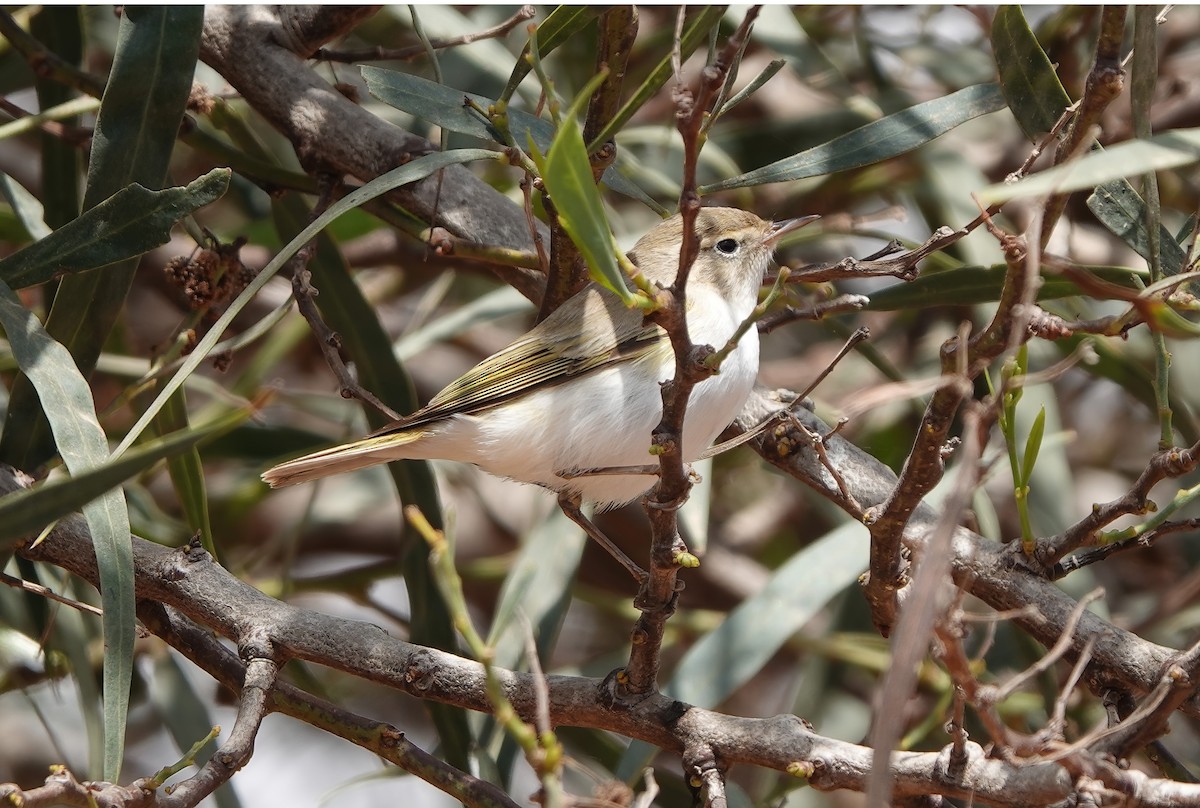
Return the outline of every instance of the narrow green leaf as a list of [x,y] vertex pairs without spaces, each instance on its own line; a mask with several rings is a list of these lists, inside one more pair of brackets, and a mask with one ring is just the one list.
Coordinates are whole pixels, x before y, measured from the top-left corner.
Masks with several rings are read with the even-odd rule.
[[[63,516],[79,509],[165,458],[190,450],[200,443],[230,431],[247,420],[253,414],[248,408],[228,414],[205,426],[177,431],[137,446],[115,461],[103,463],[72,474],[70,478],[48,483],[0,498],[0,543],[31,535]],[[107,458],[107,445],[103,456]]]
[[[167,458],[169,476],[191,531],[200,536],[201,545],[215,559],[219,560],[209,516],[205,476],[198,449],[194,445]],[[190,421],[187,409],[185,392],[182,388],[169,398],[155,422],[156,431],[161,436],[190,429]]]
[[581,130],[573,109],[564,116],[561,127],[546,157],[542,179],[557,212],[559,221],[586,260],[591,278],[614,292],[628,305],[632,305],[637,297],[629,290],[614,253],[614,243],[599,191],[593,178]]
[[[893,311],[913,308],[917,309],[948,305],[965,305],[998,301],[1007,268],[1001,265],[989,267],[964,267],[921,275],[916,281],[896,283],[871,294],[866,309],[876,311]],[[1038,291],[1038,300],[1058,299],[1084,293],[1074,283],[1064,277],[1047,275]],[[1131,289],[1139,289],[1134,279],[1139,274],[1128,268],[1120,267],[1088,267],[1089,271],[1104,280]]]
[[[90,388],[66,348],[51,337],[10,288],[0,280],[0,320],[18,364],[40,399],[59,452],[72,475],[81,475],[104,464],[108,453],[107,439],[97,419]],[[114,772],[120,765],[129,687],[132,677],[135,631],[133,563],[128,517],[123,491],[114,488],[82,508],[95,546],[101,582],[105,652],[104,658],[105,772]]]
[[1006,102],[996,84],[983,84],[968,87],[943,97],[919,104],[863,126],[820,145],[754,170],[701,188],[703,194],[734,188],[795,180],[857,168],[886,160],[913,150],[976,117],[1003,109]]
[[869,561],[865,532],[860,524],[848,523],[834,530],[796,554],[775,572],[764,589],[738,606],[719,627],[691,647],[678,664],[664,693],[683,702],[706,708],[713,708],[760,671],[786,641],[822,609],[833,597],[855,582]]
[[[1088,207],[1102,224],[1149,262],[1150,248],[1146,220],[1146,205],[1141,197],[1127,180],[1121,179],[1099,185],[1087,200]],[[1172,238],[1169,232],[1160,224],[1159,245],[1161,267],[1165,275],[1174,275],[1182,271],[1186,256],[1179,239]]]
[[1027,484],[1032,478],[1033,471],[1040,451],[1045,429],[1046,411],[1044,406],[1039,409],[1026,440],[1021,469],[1021,484]]
[[[605,9],[600,5],[564,5],[556,8],[538,25],[534,35],[537,43],[538,52],[543,58],[574,35],[581,31]],[[504,99],[511,99],[517,88],[532,68],[529,58],[532,46],[527,42],[518,56],[507,84],[500,96]]]
[[1107,182],[1134,175],[1190,166],[1200,162],[1200,128],[1169,131],[1146,139],[1125,141],[1102,150],[1098,150],[1011,184],[997,183],[982,190],[978,195],[987,204],[1023,197],[1063,193],[1093,188]]
[[1071,100],[1058,78],[1053,66],[1031,30],[1020,7],[1014,4],[998,8],[992,24],[991,35],[992,51],[996,61],[1000,85],[1008,105],[1018,124],[1031,142],[1051,130]]
[[183,217],[221,197],[228,187],[231,171],[217,167],[184,187],[174,187],[159,191],[149,190],[136,183],[125,188],[39,241],[0,261],[0,276],[10,287],[18,289],[45,282],[66,273],[76,273],[99,268],[117,261],[136,257],[167,242],[173,225]]
[[[370,93],[383,102],[447,130],[491,141],[500,142],[500,135],[474,111],[464,105],[464,99],[469,98],[482,109],[488,109],[496,104],[495,100],[471,93],[466,93],[420,77],[367,65],[360,68]],[[555,138],[554,127],[549,121],[509,106],[507,113],[510,132],[519,144],[530,138],[542,152],[546,151]],[[605,171],[601,180],[611,189],[624,195],[653,205],[653,201],[640,186],[620,170],[629,166],[619,153],[616,162]]]
[[130,6],[122,16],[114,62],[103,96],[93,140],[84,208],[89,208],[131,182],[159,188],[172,152],[192,80],[199,49],[199,37],[203,24],[203,8],[186,6]]

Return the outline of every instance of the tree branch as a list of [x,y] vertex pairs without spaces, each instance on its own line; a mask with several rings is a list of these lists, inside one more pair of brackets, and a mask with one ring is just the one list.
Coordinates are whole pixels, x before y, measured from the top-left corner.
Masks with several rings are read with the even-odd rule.
[[[301,163],[307,170],[330,170],[366,181],[436,148],[432,143],[388,123],[355,104],[322,79],[304,60],[319,46],[375,12],[368,7],[210,6],[206,10],[200,57],[220,73],[263,116],[292,142]],[[522,210],[463,166],[452,166],[443,170],[439,195],[437,175],[395,191],[391,198],[426,222],[439,224],[456,236],[480,243],[485,236],[491,244],[531,252],[534,248]]]

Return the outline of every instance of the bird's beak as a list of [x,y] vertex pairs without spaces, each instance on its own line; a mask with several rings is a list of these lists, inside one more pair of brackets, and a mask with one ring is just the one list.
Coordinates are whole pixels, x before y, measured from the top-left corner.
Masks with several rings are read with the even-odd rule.
[[768,245],[774,245],[785,235],[821,218],[819,215],[809,215],[773,223],[770,230],[764,240],[764,243]]

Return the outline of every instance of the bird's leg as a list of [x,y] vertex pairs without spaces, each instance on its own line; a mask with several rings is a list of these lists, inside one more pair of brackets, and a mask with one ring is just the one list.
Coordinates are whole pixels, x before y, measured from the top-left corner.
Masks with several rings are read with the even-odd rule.
[[[647,465],[594,467],[588,468],[574,468],[557,471],[556,476],[566,480],[584,477],[612,475],[613,476],[633,475],[658,476],[660,472],[660,466],[656,464],[645,464]],[[685,463],[685,471],[693,485],[699,483],[702,479],[690,464]]]
[[558,496],[558,503],[563,513],[585,531],[587,535],[598,543],[617,561],[642,585],[649,575],[631,559],[606,536],[595,524],[584,515],[580,507],[580,496],[566,492],[560,492]]
[[554,472],[556,476],[565,479],[574,479],[582,477],[613,475],[634,475],[657,476],[659,472],[659,464],[634,466],[616,466],[581,468],[573,468]]

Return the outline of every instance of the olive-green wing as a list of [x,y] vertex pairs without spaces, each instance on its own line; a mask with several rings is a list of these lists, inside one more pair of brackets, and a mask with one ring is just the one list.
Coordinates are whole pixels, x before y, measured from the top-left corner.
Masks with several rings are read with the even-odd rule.
[[449,415],[477,412],[496,406],[526,393],[565,382],[580,375],[617,364],[658,357],[665,362],[672,352],[669,338],[659,326],[644,323],[641,312],[628,309],[613,296],[590,286],[574,308],[566,304],[524,336],[485,360],[445,387],[424,408],[376,433],[385,434],[436,420]]

